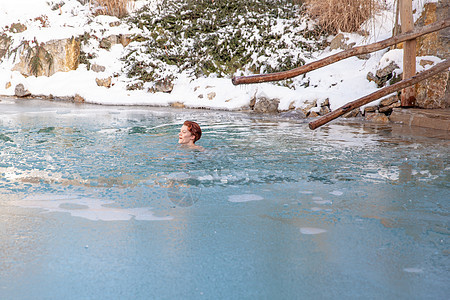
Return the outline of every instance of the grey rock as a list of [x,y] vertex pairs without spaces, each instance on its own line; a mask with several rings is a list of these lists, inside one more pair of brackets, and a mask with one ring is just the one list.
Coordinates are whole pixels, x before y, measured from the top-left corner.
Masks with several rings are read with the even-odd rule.
[[318,117],[319,115],[319,113],[314,111],[310,111],[307,116],[310,118]]
[[116,40],[116,36],[114,35],[106,38],[102,38],[104,39],[100,40],[99,45],[100,48],[109,50],[110,49],[112,45],[117,44]]
[[185,108],[185,105],[183,103],[179,102],[173,102],[175,103],[171,103],[170,106],[174,108]]
[[170,93],[173,89],[174,85],[171,79],[167,77],[166,78],[156,81],[154,87],[155,92],[159,92]]
[[301,119],[305,119],[306,117],[305,113],[302,110],[298,109],[296,110],[292,110],[284,112],[283,112],[279,115],[284,118]]
[[250,101],[249,105],[252,110],[253,110],[256,103],[256,96],[253,96],[250,100]]
[[370,59],[371,55],[368,53],[366,54],[357,55],[357,58],[362,60],[366,60]]
[[442,109],[450,107],[450,71],[445,71],[424,80],[416,85],[416,106],[422,108],[431,109],[442,108]]
[[10,25],[10,27],[9,31],[13,33],[19,33],[23,32],[27,30],[27,26],[23,24],[19,23],[14,23]]
[[364,114],[371,113],[373,113],[377,111],[378,107],[379,106],[368,106],[364,108]]
[[373,73],[369,72],[367,75],[367,80],[375,82],[379,88],[385,86],[386,82],[390,81],[392,85],[392,80],[394,80],[398,77],[395,77],[394,71],[400,67],[395,63],[396,62],[391,61],[388,66],[385,67],[377,70],[375,76]]
[[11,40],[8,36],[4,35],[6,36],[0,36],[0,59],[6,54],[11,44]]
[[74,97],[73,101],[76,103],[84,103],[85,101],[85,99],[81,96],[78,94],[77,93]]
[[344,51],[345,50],[347,50],[353,48],[356,44],[357,43],[353,42],[347,45],[345,43],[343,46]]
[[365,118],[366,120],[371,122],[378,123],[388,123],[389,121],[389,119],[385,114],[381,113],[370,113],[365,116]]
[[353,109],[354,110],[348,112],[343,115],[344,118],[350,118],[357,117],[361,115],[361,113],[359,109],[360,108],[357,108]]
[[331,110],[330,110],[329,106],[323,106],[320,108],[319,115],[324,115],[328,114]]
[[92,64],[91,66],[91,70],[95,72],[104,72],[106,68],[103,66],[95,64]]
[[24,85],[20,83],[21,84],[16,85],[15,90],[15,96],[20,97],[26,97],[32,95],[30,94],[32,93],[25,89]]
[[271,99],[264,97],[262,97],[257,99],[255,104],[253,108],[254,111],[260,113],[274,113],[278,112],[278,107],[280,100],[278,99]]
[[372,81],[376,83],[377,83],[378,79],[372,72],[368,72],[367,77],[366,77],[369,82],[373,82]]
[[321,107],[328,106],[330,105],[329,100],[329,98],[325,99],[325,100],[322,104],[321,102]]
[[395,102],[388,106],[384,106],[379,108],[379,112],[382,113],[383,113],[387,114],[392,112],[394,108],[402,106],[400,102]]
[[312,108],[317,107],[317,100],[311,100],[313,101],[307,100],[304,105],[306,105],[301,109],[307,114]]
[[216,93],[215,92],[211,92],[207,94],[208,99],[211,100],[212,100],[216,97]]
[[101,40],[99,46],[104,49],[109,49],[113,46],[117,44],[122,44],[125,48],[131,41],[131,35],[129,34],[120,34],[118,35],[111,35]]
[[345,46],[345,39],[343,34],[341,33],[334,38],[332,40],[330,43],[330,50],[341,49],[343,49]]
[[[138,83],[129,84],[126,86],[126,90],[143,90],[144,87],[143,82],[136,82]],[[150,92],[154,93],[155,92],[151,89],[149,89],[148,92]]]
[[98,86],[100,86],[107,87],[107,88],[111,87],[112,77],[110,76],[106,78],[96,78],[96,82]]
[[391,61],[388,66],[385,67],[376,71],[376,76],[379,78],[383,78],[387,76],[392,76],[392,74],[395,69],[399,69],[399,67],[395,62]]
[[381,100],[380,105],[383,106],[389,106],[394,103],[399,102],[399,99],[397,95],[393,95],[393,96],[388,97]]
[[80,54],[80,38],[66,38],[68,39],[52,40],[41,45],[50,57],[50,63],[45,59],[41,59],[42,66],[36,74],[31,73],[30,68],[30,58],[27,54],[26,47],[19,53],[20,61],[14,65],[12,69],[14,71],[19,71],[22,75],[27,76],[35,75],[40,76],[50,76],[58,72],[65,72],[78,69]]

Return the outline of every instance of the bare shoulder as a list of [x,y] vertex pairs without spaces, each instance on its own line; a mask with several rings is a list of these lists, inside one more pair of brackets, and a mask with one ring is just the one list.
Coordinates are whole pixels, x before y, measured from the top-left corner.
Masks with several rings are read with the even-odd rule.
[[194,150],[202,152],[205,151],[205,148],[201,146],[197,145],[193,144],[195,145],[181,145],[181,148],[183,148],[187,150]]

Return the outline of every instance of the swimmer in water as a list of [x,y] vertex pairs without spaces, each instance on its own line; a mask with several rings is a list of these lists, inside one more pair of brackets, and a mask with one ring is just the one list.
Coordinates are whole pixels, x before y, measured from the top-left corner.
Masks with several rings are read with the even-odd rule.
[[178,143],[182,145],[182,146],[186,146],[190,148],[195,149],[202,151],[205,149],[201,146],[195,145],[195,142],[199,140],[201,138],[202,132],[200,127],[196,122],[190,121],[185,121],[182,126],[180,130]]

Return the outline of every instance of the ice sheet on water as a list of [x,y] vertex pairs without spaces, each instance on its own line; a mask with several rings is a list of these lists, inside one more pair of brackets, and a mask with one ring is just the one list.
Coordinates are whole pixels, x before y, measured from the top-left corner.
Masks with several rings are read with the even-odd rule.
[[332,201],[328,200],[316,200],[313,202],[319,205],[331,205],[332,203]]
[[106,205],[115,203],[112,201],[108,201],[100,199],[83,197],[84,196],[72,195],[50,195],[43,194],[25,197],[25,199],[8,202],[13,205],[21,207],[42,209],[46,212],[55,212],[68,213],[72,216],[79,217],[95,221],[124,221],[132,219],[153,221],[162,220],[169,220],[173,218],[169,217],[158,217],[154,215],[150,208],[122,208],[108,207]]
[[237,195],[231,195],[228,197],[228,201],[233,202],[240,202],[257,201],[265,199],[261,196],[254,194],[239,194]]
[[378,171],[378,175],[382,178],[384,179],[391,180],[395,181],[399,179],[399,172],[400,172],[398,168],[393,168],[389,169],[382,169]]
[[400,170],[397,168],[393,168],[393,167],[389,169],[382,169],[378,170],[374,173],[371,173],[363,174],[363,177],[370,180],[387,180],[394,181],[398,180],[400,175]]
[[331,192],[329,193],[336,196],[340,196],[343,195],[343,192],[338,190],[335,190]]
[[332,210],[330,209],[325,209],[318,207],[311,207],[311,211],[316,212],[325,212],[329,213],[327,212],[332,212]]
[[200,176],[199,175],[198,180],[203,181],[213,181],[214,179],[215,178],[211,175],[206,175],[204,176]]
[[312,235],[319,234],[327,232],[327,230],[321,228],[309,227],[301,227],[300,230],[301,233],[304,234]]
[[424,271],[420,268],[404,268],[403,271],[410,273],[421,273]]
[[313,192],[311,191],[302,190],[298,192],[301,194],[313,194]]
[[175,172],[168,174],[167,177],[170,180],[186,180],[190,178],[190,175],[184,172]]

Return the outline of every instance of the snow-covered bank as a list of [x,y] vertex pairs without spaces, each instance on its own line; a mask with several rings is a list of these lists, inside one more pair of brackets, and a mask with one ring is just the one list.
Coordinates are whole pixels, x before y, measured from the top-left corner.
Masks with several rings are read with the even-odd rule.
[[[12,69],[17,60],[16,55],[4,56],[0,64],[0,95],[14,95],[14,87],[21,82],[33,95],[53,95],[54,97],[81,96],[86,102],[113,105],[152,105],[163,106],[178,103],[186,107],[236,110],[248,108],[253,97],[276,98],[280,100],[279,109],[304,108],[314,102],[319,104],[329,100],[330,108],[333,109],[376,90],[376,83],[367,81],[367,72],[375,72],[387,50],[375,52],[366,60],[353,57],[311,72],[294,80],[290,87],[269,83],[241,86],[232,85],[230,78],[220,78],[213,73],[206,77],[193,78],[190,74],[180,72],[174,80],[172,93],[150,93],[147,88],[140,90],[130,90],[126,88],[130,82],[125,73],[121,59],[127,52],[123,45],[117,44],[108,49],[98,47],[100,39],[113,35],[126,34],[145,34],[146,29],[121,23],[111,26],[111,24],[121,20],[108,16],[94,16],[88,4],[83,5],[76,0],[67,0],[61,7],[57,1],[39,0],[20,0],[14,1],[0,0],[0,26],[5,33],[13,23],[20,23],[26,26],[26,31],[10,34],[12,41],[10,49],[16,48],[24,41],[31,41],[35,38],[40,42],[82,35],[86,32],[97,38],[82,46],[85,52],[95,54],[91,62],[105,67],[105,71],[97,73],[89,69],[86,64],[80,64],[76,70],[56,73],[51,76],[25,77]],[[381,40],[391,36],[394,19],[393,0],[388,0],[384,10],[362,27],[371,34],[367,36],[344,33],[347,45],[354,43],[357,46]],[[328,47],[323,50],[313,52],[303,56],[306,64],[341,51],[340,49],[332,50]],[[110,88],[96,85],[96,78],[105,78],[110,76],[112,80]],[[424,3],[433,1],[413,1],[416,9],[416,17],[420,16],[420,10]],[[145,3],[157,1],[137,1],[134,7],[140,7]],[[389,57],[395,56],[397,60],[402,57],[389,53]],[[243,70],[244,75],[250,74],[249,70]],[[424,68],[418,64],[417,71]],[[284,41],[289,44],[287,37]]]

